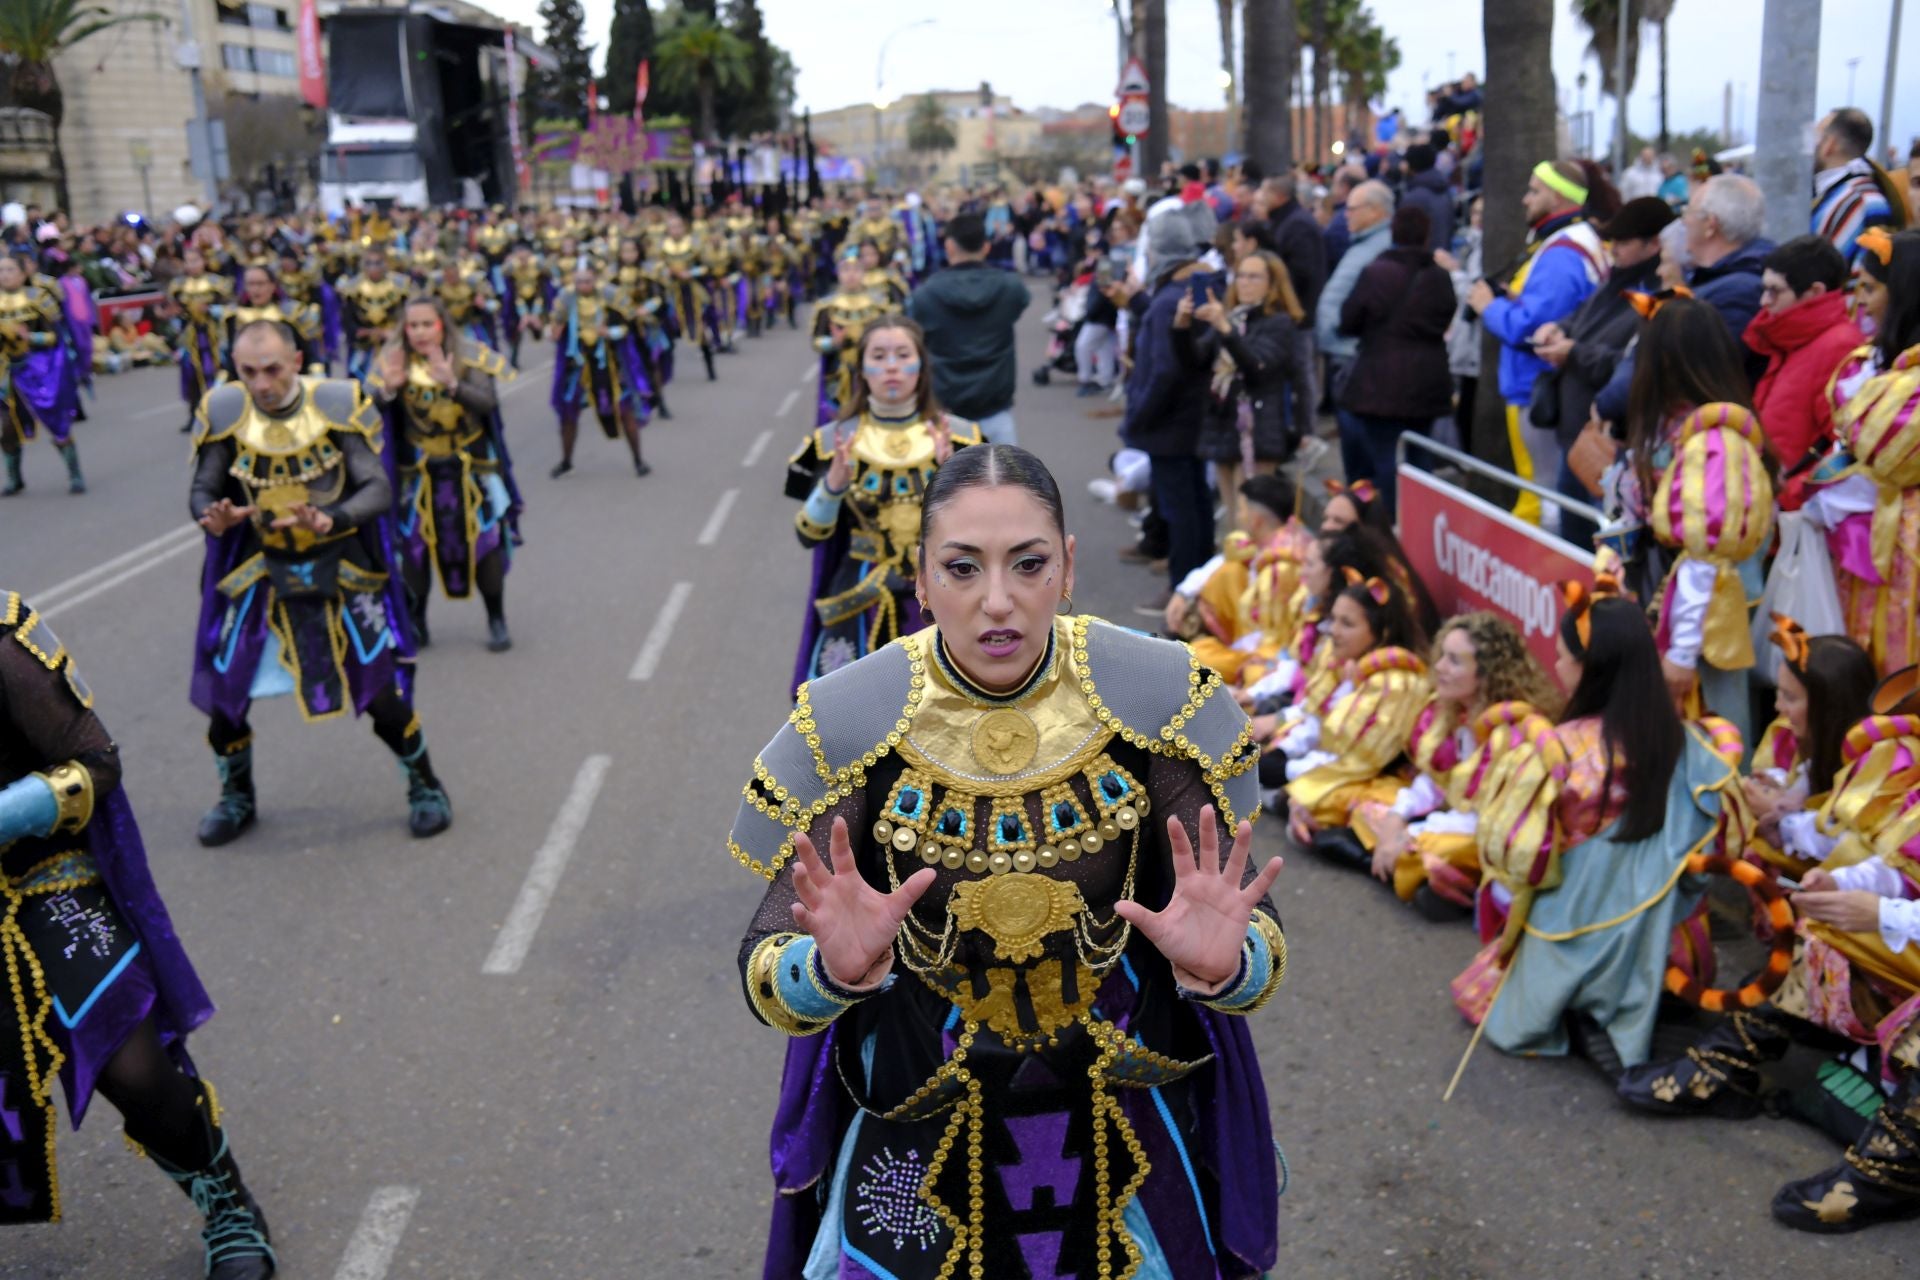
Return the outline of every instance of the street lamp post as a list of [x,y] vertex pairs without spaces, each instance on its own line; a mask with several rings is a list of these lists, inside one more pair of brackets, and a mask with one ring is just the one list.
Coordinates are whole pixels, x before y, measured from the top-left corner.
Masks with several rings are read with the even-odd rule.
[[933,25],[938,21],[934,18],[926,18],[898,26],[880,42],[876,63],[876,77],[874,99],[874,173],[873,178],[877,178],[881,163],[881,155],[883,144],[883,115],[887,102],[884,91],[884,69],[888,48],[894,39],[907,31]]

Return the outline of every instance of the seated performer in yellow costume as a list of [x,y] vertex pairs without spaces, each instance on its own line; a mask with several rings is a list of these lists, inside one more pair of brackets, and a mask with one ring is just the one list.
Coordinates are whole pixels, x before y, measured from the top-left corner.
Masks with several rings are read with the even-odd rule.
[[1350,569],[1348,585],[1334,598],[1329,614],[1329,629],[1339,682],[1323,704],[1306,707],[1279,739],[1278,750],[1263,760],[1263,772],[1271,776],[1275,767],[1283,768],[1291,813],[1290,829],[1298,841],[1309,842],[1323,828],[1345,827],[1356,807],[1369,799],[1391,802],[1401,788],[1405,747],[1411,728],[1432,694],[1425,665],[1413,650],[1422,643],[1402,593],[1381,578],[1362,579]]
[[1403,750],[1417,773],[1391,800],[1368,800],[1356,808],[1351,825],[1356,837],[1372,856],[1372,872],[1431,919],[1446,919],[1470,914],[1481,874],[1475,834],[1478,822],[1473,799],[1491,761],[1494,730],[1534,714],[1552,715],[1561,700],[1513,624],[1496,615],[1479,611],[1447,621],[1436,640],[1431,673],[1434,695],[1415,721]]
[[1300,567],[1313,536],[1295,515],[1296,497],[1292,482],[1279,472],[1251,477],[1239,486],[1239,529],[1227,536],[1224,550],[1184,580],[1168,607],[1167,620],[1172,633],[1186,636],[1200,662],[1237,685],[1250,665],[1262,670],[1277,657],[1288,636],[1289,605],[1299,584]]

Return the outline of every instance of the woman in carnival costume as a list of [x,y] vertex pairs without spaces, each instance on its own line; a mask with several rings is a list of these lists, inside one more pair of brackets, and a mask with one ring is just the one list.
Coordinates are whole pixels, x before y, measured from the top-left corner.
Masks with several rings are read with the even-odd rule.
[[918,326],[904,316],[890,314],[868,324],[853,355],[860,369],[852,400],[839,420],[811,432],[789,463],[786,493],[804,504],[795,521],[800,541],[814,552],[808,609],[795,666],[794,685],[840,668],[923,625],[915,592],[921,500],[930,479],[958,447],[978,443],[977,427],[948,417],[935,403],[923,335]]
[[734,857],[770,883],[738,952],[745,996],[756,1017],[792,1037],[772,1140],[776,1206],[763,1273],[769,1280],[884,1275],[906,1280],[1071,1274],[1203,1280],[1264,1275],[1277,1258],[1277,1169],[1263,1082],[1243,1017],[1271,999],[1286,972],[1286,943],[1269,896],[1280,860],[1256,869],[1250,856],[1255,758],[1244,714],[1183,647],[1087,617],[1055,616],[1071,606],[1074,543],[1063,530],[1059,488],[1035,457],[1014,446],[969,447],[933,474],[920,511],[916,587],[930,625],[802,688],[793,718],[760,753],[728,844]]
[[550,472],[555,479],[570,472],[580,418],[590,403],[608,440],[626,436],[636,475],[643,477],[652,472],[642,456],[640,436],[648,416],[649,387],[640,356],[633,319],[624,311],[625,301],[615,288],[601,283],[599,272],[590,258],[579,258],[570,285],[555,297],[550,325],[556,348],[550,403],[559,417],[562,459]]
[[70,492],[78,495],[87,491],[71,432],[79,407],[78,372],[59,286],[45,276],[29,276],[20,257],[0,254],[0,458],[4,458],[6,475],[0,497],[15,495],[25,488],[22,470],[23,445],[43,427],[67,466]]
[[477,586],[487,611],[490,651],[503,652],[513,643],[504,617],[504,583],[519,536],[517,523],[523,507],[505,442],[495,380],[512,377],[499,353],[459,332],[440,300],[418,295],[405,305],[400,339],[383,351],[369,380],[369,391],[386,409],[389,439],[398,447],[395,529],[402,572],[418,643],[428,644],[427,607],[435,568],[448,598],[467,599]]
[[180,325],[175,338],[176,358],[180,368],[180,394],[185,403],[186,423],[180,431],[192,431],[195,411],[207,392],[223,378],[222,365],[226,339],[222,317],[233,296],[233,280],[210,269],[205,250],[195,244],[189,244],[182,253],[183,273],[167,285],[167,297],[180,311]]

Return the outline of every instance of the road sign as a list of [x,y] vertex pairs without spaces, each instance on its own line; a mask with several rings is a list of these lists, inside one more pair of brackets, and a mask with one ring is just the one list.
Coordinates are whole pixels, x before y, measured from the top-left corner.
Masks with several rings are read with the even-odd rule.
[[1138,136],[1147,134],[1150,129],[1150,113],[1147,99],[1143,96],[1130,96],[1122,99],[1117,120],[1118,126],[1125,133]]
[[1149,91],[1149,83],[1143,62],[1137,57],[1130,57],[1125,65],[1115,95],[1123,99],[1129,96],[1145,96]]
[[1133,163],[1130,155],[1123,153],[1113,163],[1112,175],[1115,181],[1124,181],[1132,176],[1133,170]]

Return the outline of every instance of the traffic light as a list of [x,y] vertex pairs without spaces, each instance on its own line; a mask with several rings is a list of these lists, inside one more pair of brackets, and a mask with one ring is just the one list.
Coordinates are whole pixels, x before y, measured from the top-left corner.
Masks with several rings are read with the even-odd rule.
[[1116,147],[1132,147],[1133,139],[1122,129],[1119,122],[1120,108],[1117,103],[1110,106],[1109,114],[1112,145]]

